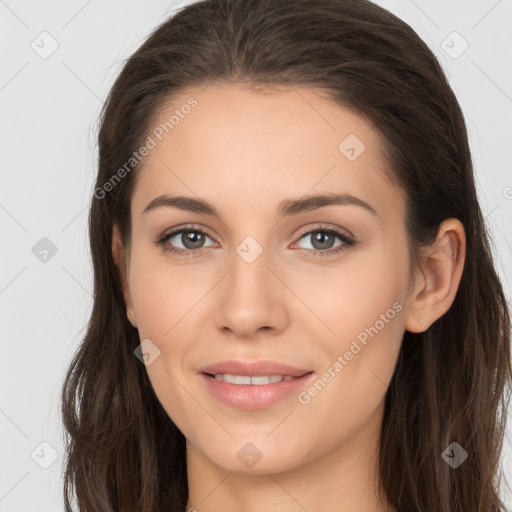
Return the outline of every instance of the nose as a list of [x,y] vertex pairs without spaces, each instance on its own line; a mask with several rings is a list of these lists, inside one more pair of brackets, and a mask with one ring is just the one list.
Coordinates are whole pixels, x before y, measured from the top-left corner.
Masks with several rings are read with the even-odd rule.
[[253,259],[255,248],[249,245],[249,251],[245,253],[243,243],[234,253],[231,261],[232,265],[219,285],[217,307],[214,319],[217,328],[224,331],[228,331],[241,338],[252,338],[265,331],[267,335],[276,334],[285,330],[288,320],[285,303],[288,291],[288,301],[290,293],[276,275],[276,271],[272,266],[268,252],[264,250]]

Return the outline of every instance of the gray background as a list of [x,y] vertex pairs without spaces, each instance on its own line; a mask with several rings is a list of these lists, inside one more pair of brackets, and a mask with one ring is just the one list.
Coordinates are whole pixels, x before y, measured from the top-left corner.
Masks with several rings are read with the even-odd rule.
[[[0,35],[2,64],[0,68],[0,134],[1,148],[0,225],[3,243],[0,253],[0,324],[3,356],[0,362],[0,512],[63,511],[61,492],[62,434],[58,406],[63,374],[84,332],[91,308],[92,275],[87,238],[87,205],[92,192],[96,158],[96,122],[101,105],[124,59],[134,51],[152,29],[176,8],[190,2],[67,0],[47,2],[0,0]],[[389,9],[410,24],[438,56],[463,109],[467,121],[481,203],[495,243],[498,268],[510,298],[512,263],[510,243],[512,236],[512,179],[510,149],[512,129],[512,0],[435,1],[419,0],[378,0],[378,4]],[[512,480],[511,429],[509,424],[502,460],[506,476]],[[512,509],[511,490],[502,490],[508,507]],[[48,56],[53,44],[59,47]]]

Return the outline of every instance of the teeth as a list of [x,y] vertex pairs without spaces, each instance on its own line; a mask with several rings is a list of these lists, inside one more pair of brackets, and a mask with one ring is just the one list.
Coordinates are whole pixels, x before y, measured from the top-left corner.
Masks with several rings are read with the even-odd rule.
[[276,375],[272,376],[241,376],[229,374],[216,374],[215,377],[216,380],[224,381],[232,384],[243,385],[265,385],[273,383],[281,382],[282,380],[287,381],[291,380],[295,377],[289,376]]

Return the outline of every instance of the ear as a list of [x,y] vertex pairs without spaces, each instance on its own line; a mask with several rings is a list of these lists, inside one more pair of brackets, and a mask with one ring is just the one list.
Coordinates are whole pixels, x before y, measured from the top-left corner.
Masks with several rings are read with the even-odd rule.
[[118,274],[120,278],[125,303],[127,311],[127,316],[131,324],[137,329],[137,321],[129,288],[127,274],[128,268],[126,254],[126,250],[122,242],[119,230],[117,224],[114,222],[112,240],[112,252],[114,261],[118,270]]
[[436,241],[424,251],[421,268],[417,271],[414,289],[410,297],[410,303],[406,315],[406,330],[417,333],[426,331],[430,325],[446,313],[454,301],[461,279],[465,261],[466,241],[464,227],[458,219],[451,218],[444,221],[440,224]]

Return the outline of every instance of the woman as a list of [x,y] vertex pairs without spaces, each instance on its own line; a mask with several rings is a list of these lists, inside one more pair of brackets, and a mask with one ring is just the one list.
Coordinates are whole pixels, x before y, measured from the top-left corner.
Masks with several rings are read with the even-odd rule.
[[383,8],[364,0],[206,0],[187,6],[155,30],[124,66],[109,95],[101,117],[98,173],[89,216],[95,292],[89,328],[66,376],[62,398],[63,421],[69,436],[64,490],[67,511],[74,491],[80,511],[360,511],[501,511],[497,478],[511,374],[509,309],[494,266],[476,191],[466,129],[460,107],[434,55],[409,26]]

